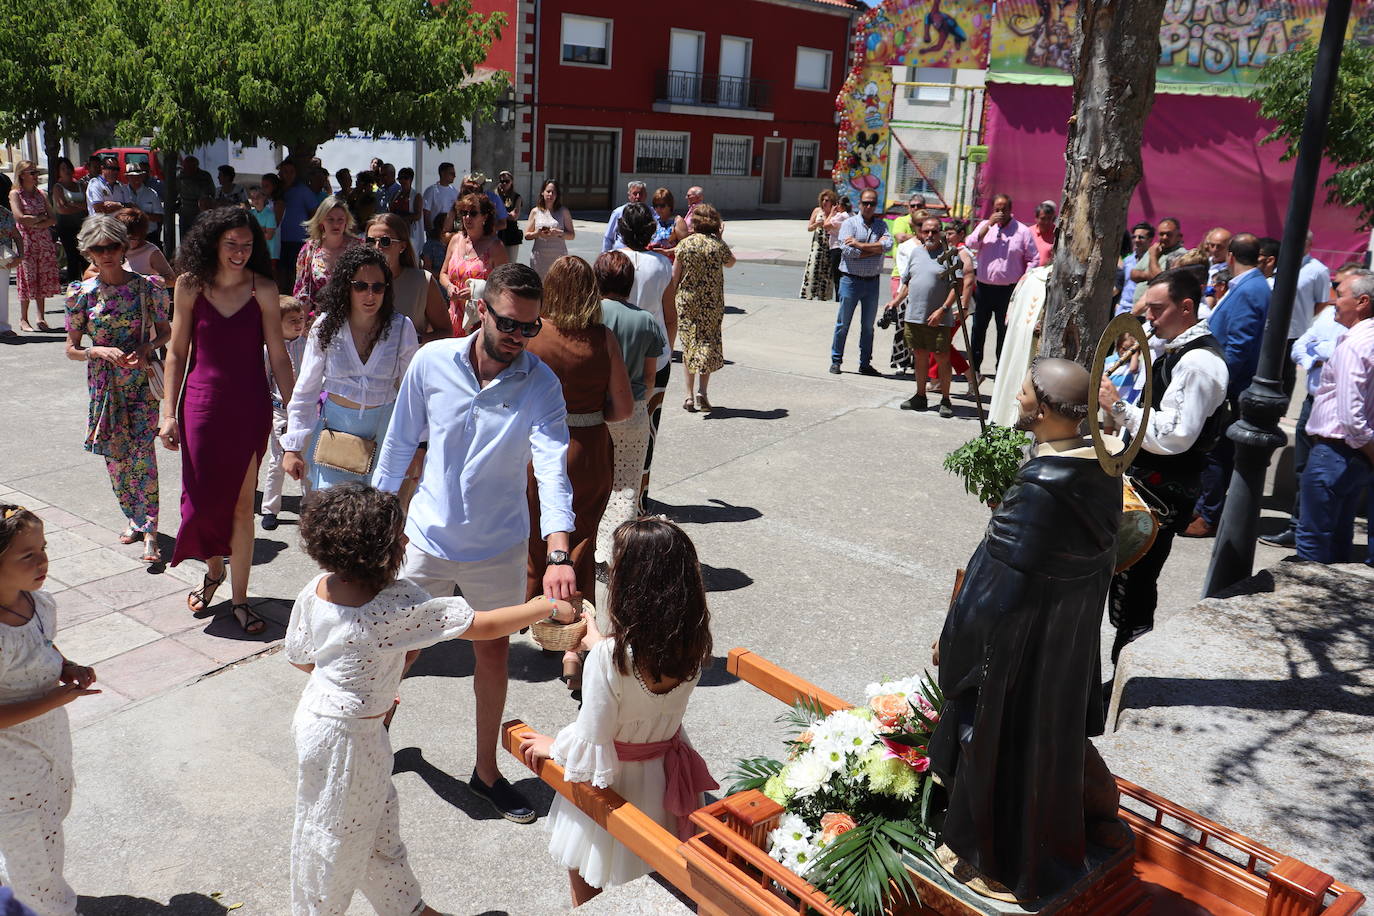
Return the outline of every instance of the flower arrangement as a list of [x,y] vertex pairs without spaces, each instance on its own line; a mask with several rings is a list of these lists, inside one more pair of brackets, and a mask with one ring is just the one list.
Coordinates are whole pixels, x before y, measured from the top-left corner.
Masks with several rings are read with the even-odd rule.
[[826,714],[812,703],[802,700],[781,719],[790,726],[787,759],[751,758],[738,761],[731,793],[756,788],[786,809],[777,828],[768,836],[769,855],[859,916],[878,916],[893,902],[916,894],[902,857],[907,854],[935,864],[936,829],[932,807],[933,780],[928,775],[927,745],[938,721],[943,698],[933,679],[927,675],[872,684],[865,689],[867,704]]

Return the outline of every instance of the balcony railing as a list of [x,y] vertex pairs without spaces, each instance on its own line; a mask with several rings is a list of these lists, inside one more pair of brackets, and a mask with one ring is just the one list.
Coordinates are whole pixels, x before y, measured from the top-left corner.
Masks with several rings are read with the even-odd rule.
[[769,104],[769,81],[687,71],[661,70],[657,72],[656,89],[656,100],[669,103],[750,110],[765,110]]

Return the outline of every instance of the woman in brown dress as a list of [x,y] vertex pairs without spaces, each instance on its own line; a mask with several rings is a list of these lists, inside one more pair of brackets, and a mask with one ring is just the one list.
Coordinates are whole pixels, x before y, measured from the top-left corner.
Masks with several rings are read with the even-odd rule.
[[[679,343],[682,351],[686,392],[683,408],[689,412],[713,410],[707,394],[711,374],[724,366],[721,332],[724,310],[724,286],[723,269],[734,266],[736,259],[728,246],[720,239],[721,223],[718,212],[710,204],[700,204],[694,213],[691,235],[676,246],[673,276],[676,293],[675,306],[677,311]],[[694,399],[693,393],[694,379],[698,385]]]
[[[569,556],[576,575],[578,591],[584,596],[595,595],[595,543],[598,527],[612,488],[613,446],[606,423],[626,420],[632,412],[634,404],[629,378],[617,340],[602,322],[601,302],[592,267],[579,257],[565,255],[552,264],[545,279],[542,311],[543,329],[527,347],[553,370],[561,382],[568,413],[569,439],[567,466],[572,487],[575,528],[570,537]],[[530,539],[526,593],[531,597],[542,594],[547,555],[546,541],[536,537]],[[527,488],[532,532],[540,531],[538,488],[531,469]],[[564,678],[570,689],[577,689],[580,676],[580,659],[571,651],[564,659]]]

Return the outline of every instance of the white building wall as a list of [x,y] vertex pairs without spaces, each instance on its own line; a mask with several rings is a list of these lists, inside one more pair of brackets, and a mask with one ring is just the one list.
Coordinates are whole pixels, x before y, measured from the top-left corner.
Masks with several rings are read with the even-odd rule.
[[[955,183],[956,175],[960,175],[964,202],[972,200],[974,168],[966,161],[960,169],[961,139],[959,127],[966,119],[966,103],[974,106],[973,126],[981,124],[982,94],[986,70],[893,67],[893,82],[950,82],[950,88],[894,86],[892,131],[895,136],[888,159],[887,183],[889,204],[904,203],[912,189],[923,192],[931,205],[939,202],[928,185],[922,185],[920,172],[909,165],[898,139],[917,160],[952,208],[960,196]],[[902,122],[927,122],[918,126],[902,126]],[[967,143],[977,142],[977,138],[969,136]]]

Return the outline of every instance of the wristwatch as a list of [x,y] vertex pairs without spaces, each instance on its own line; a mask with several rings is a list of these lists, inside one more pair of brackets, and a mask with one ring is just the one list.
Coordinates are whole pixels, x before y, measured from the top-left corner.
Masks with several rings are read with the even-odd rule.
[[1111,413],[1115,415],[1119,415],[1125,412],[1126,408],[1128,407],[1128,403],[1123,399],[1117,399],[1111,407]]
[[546,561],[547,565],[552,566],[569,566],[573,565],[568,552],[563,550],[553,550],[548,553]]

